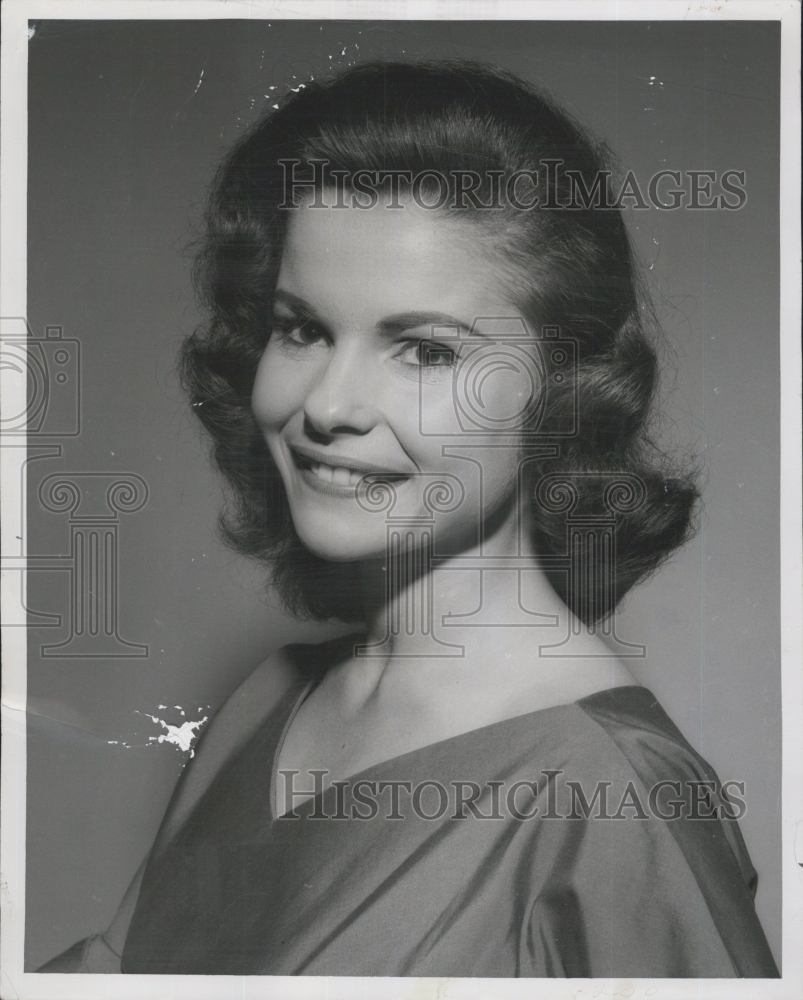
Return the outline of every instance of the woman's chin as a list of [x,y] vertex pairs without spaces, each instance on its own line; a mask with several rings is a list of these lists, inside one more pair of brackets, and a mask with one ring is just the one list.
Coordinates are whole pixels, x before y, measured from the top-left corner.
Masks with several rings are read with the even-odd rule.
[[361,537],[350,537],[346,532],[338,531],[337,537],[332,537],[328,532],[314,529],[302,530],[296,524],[296,531],[303,545],[314,555],[329,562],[344,563],[383,560],[386,554],[385,537],[375,544],[371,544],[371,539],[366,538],[364,533]]

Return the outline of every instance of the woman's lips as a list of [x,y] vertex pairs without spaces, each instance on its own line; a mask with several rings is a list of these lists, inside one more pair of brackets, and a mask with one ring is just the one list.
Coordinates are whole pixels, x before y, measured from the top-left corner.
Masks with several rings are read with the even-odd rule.
[[311,463],[308,468],[311,473],[324,482],[331,483],[342,486],[347,486],[356,487],[364,475],[364,473],[346,468],[341,466],[332,466],[321,463]]
[[327,457],[329,461],[323,461],[318,454],[310,449],[303,449],[290,446],[290,450],[295,466],[304,473],[304,479],[312,485],[321,487],[326,494],[335,495],[354,494],[359,483],[364,480],[371,482],[379,481],[401,482],[408,479],[409,475],[399,472],[360,465],[357,461],[337,456]]

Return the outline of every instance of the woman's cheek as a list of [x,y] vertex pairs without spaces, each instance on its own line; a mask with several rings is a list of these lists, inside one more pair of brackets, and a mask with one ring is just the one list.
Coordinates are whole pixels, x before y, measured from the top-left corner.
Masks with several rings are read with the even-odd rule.
[[259,425],[265,429],[282,426],[291,415],[303,404],[304,392],[296,373],[282,371],[281,359],[266,353],[257,370],[252,396],[252,410]]
[[[463,432],[458,414],[452,377],[442,378],[433,384],[422,381],[419,391],[409,412],[415,415],[416,431],[419,437],[425,438],[442,436],[452,439],[461,436]],[[451,443],[459,444],[459,440]]]

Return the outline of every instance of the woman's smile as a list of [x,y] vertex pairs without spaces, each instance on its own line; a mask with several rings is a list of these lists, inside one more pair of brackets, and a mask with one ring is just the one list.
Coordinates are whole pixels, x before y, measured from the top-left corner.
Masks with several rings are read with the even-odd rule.
[[328,496],[350,498],[355,497],[360,483],[368,484],[379,481],[389,482],[397,485],[410,478],[410,474],[377,466],[369,462],[314,450],[304,445],[293,445],[288,445],[294,465],[300,471],[303,482]]

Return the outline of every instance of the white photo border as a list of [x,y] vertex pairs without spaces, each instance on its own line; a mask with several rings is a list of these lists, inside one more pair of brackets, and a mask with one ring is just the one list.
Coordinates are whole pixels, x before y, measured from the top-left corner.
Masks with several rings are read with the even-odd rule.
[[[796,0],[712,0],[490,0],[477,5],[471,0],[297,0],[290,2],[219,0],[7,0],[2,5],[0,176],[0,317],[26,316],[27,26],[29,19],[170,20],[238,19],[527,20],[779,21],[781,25],[781,184],[780,188],[781,360],[781,596],[783,739],[783,818],[782,831],[783,925],[782,978],[777,980],[661,979],[603,980],[537,980],[538,998],[659,997],[731,1000],[744,996],[769,1000],[795,1000],[803,994],[803,752],[803,539],[801,531],[801,448],[800,3]],[[335,977],[113,976],[24,973],[26,745],[26,629],[3,628],[2,761],[2,939],[0,943],[0,997],[39,1000],[181,998],[225,1000],[277,997],[299,1000],[372,1000],[441,997],[450,1000],[483,1000],[533,997],[534,984],[528,979],[432,979]],[[24,521],[25,448],[4,446],[1,451],[3,551],[12,551],[11,529]],[[23,599],[24,573],[2,572],[2,608],[5,612]],[[0,370],[3,411],[22,412],[18,381]]]

